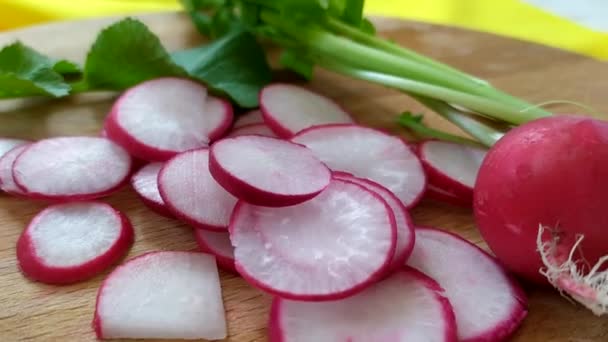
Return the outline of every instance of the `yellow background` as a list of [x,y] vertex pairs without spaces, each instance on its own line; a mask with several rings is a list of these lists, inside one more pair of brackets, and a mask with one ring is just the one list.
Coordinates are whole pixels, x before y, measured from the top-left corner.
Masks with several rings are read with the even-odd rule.
[[[545,44],[581,53],[598,58],[608,60],[608,34],[594,31],[516,0],[367,0],[366,5],[367,14],[382,14],[436,23],[452,25],[495,33]],[[176,0],[23,0],[0,0],[0,31],[47,21],[132,13],[168,10],[180,8]]]

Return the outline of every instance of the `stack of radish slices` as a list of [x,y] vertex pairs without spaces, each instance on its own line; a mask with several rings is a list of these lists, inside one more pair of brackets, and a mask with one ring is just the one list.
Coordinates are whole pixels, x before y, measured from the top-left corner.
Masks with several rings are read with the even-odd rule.
[[[416,153],[398,137],[352,123],[352,118],[332,100],[295,85],[277,84],[266,87],[260,95],[261,108],[239,117],[229,131],[233,119],[230,104],[208,94],[204,87],[185,79],[163,78],[142,83],[122,94],[105,122],[105,138],[77,137],[47,139],[34,143],[15,140],[0,160],[0,183],[4,191],[22,196],[61,202],[37,214],[18,241],[17,255],[23,273],[31,279],[54,284],[70,283],[91,278],[121,258],[134,240],[133,227],[122,213],[94,199],[110,194],[129,181],[145,205],[165,216],[175,218],[191,226],[202,253],[173,251],[151,252],[131,259],[109,274],[99,289],[93,325],[98,338],[144,338],[223,339],[227,333],[217,266],[241,275],[251,285],[274,296],[269,323],[270,342],[396,341],[499,341],[509,337],[526,315],[526,300],[520,288],[491,256],[455,235],[436,229],[415,228],[409,213],[431,184],[458,203],[467,203],[484,151],[473,147],[433,141],[423,142]],[[150,162],[132,174],[132,157]]]

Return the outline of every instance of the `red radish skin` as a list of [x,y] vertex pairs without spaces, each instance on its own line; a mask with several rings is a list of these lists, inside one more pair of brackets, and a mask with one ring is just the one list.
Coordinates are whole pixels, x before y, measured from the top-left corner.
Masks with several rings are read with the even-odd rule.
[[60,137],[46,139],[30,144],[14,161],[12,170],[14,181],[27,197],[38,199],[66,201],[81,200],[88,200],[106,196],[116,191],[128,182],[133,163],[128,153],[118,145],[107,139],[98,137]]
[[258,136],[242,136],[220,140],[211,147],[209,161],[209,170],[214,179],[229,192],[236,197],[252,204],[273,207],[277,207],[294,205],[314,198],[329,185],[331,178],[331,171],[314,155],[312,151],[301,145],[280,139]]
[[77,202],[51,206],[36,215],[21,235],[17,243],[17,258],[20,269],[25,276],[35,281],[51,284],[70,284],[91,278],[102,272],[125,255],[133,243],[134,239],[134,231],[127,217],[107,204],[99,202]]
[[429,183],[436,185],[440,188],[460,198],[466,199],[468,202],[472,202],[473,190],[478,172],[482,162],[487,152],[484,148],[449,142],[431,140],[420,143],[419,150],[419,156],[428,178]]
[[159,162],[155,163],[151,163],[146,165],[136,172],[131,178],[131,185],[139,197],[146,206],[155,212],[163,216],[169,217],[173,217],[172,213],[167,208],[162,198],[158,189],[158,175],[164,164]]
[[225,316],[217,267],[213,256],[201,253],[174,251],[149,252],[134,258],[119,266],[104,280],[97,294],[93,326],[98,339],[133,338],[168,339],[204,339],[213,340],[224,339],[227,334]]
[[279,137],[286,138],[290,138],[299,131],[317,125],[336,123],[353,123],[352,117],[337,104],[332,100],[326,97],[299,86],[288,84],[277,83],[267,86],[261,91],[259,100],[261,109],[265,122]]
[[246,135],[259,135],[269,137],[277,137],[271,129],[265,124],[261,123],[262,124],[252,124],[241,126],[233,130],[227,137],[234,137]]
[[262,117],[262,112],[258,109],[247,112],[247,113],[244,114],[237,117],[234,124],[233,129],[254,124],[263,124],[264,122],[263,115]]
[[194,232],[197,243],[201,251],[215,256],[219,267],[230,272],[237,273],[235,266],[234,253],[234,249],[231,244],[229,234],[228,232],[216,232],[200,229],[196,229]]
[[[475,217],[481,233],[491,249],[508,268],[523,278],[541,284],[551,283],[567,294],[578,293],[576,299],[599,314],[607,312],[608,298],[606,283],[589,283],[608,276],[608,272],[596,269],[592,277],[582,277],[590,269],[583,265],[596,265],[602,256],[608,255],[608,191],[608,123],[590,118],[561,115],[536,120],[515,128],[505,135],[489,152],[480,169],[474,193],[474,205]],[[585,238],[570,259],[569,255],[580,235]],[[540,227],[548,227],[538,241]],[[579,292],[583,287],[587,294],[581,297]],[[546,263],[542,260],[540,251],[544,254]]]
[[28,145],[20,145],[5,153],[0,159],[0,190],[8,194],[15,195],[25,195],[22,189],[18,187],[14,180],[12,171],[14,162],[19,155],[26,149]]
[[384,186],[396,195],[408,209],[415,206],[422,197],[426,187],[426,176],[418,158],[404,141],[381,131],[366,127],[348,124],[334,124],[313,127],[300,132],[291,140],[308,147],[332,170],[350,173],[358,177],[372,180]]
[[497,260],[473,244],[454,234],[434,228],[418,227],[416,231],[416,244],[407,265],[420,270],[437,281],[445,291],[446,297],[450,302],[455,312],[459,342],[495,342],[507,340],[519,326],[527,315],[527,300],[523,290],[498,262]]
[[363,186],[369,190],[374,192],[380,196],[385,200],[392,210],[396,220],[397,236],[395,254],[391,262],[389,269],[389,273],[401,267],[409,257],[414,247],[415,239],[414,229],[413,223],[408,211],[398,198],[390,191],[381,185],[370,180],[358,178],[346,173],[338,172],[333,173],[334,178],[352,182]]
[[235,208],[230,225],[231,242],[235,248],[235,266],[240,275],[251,284],[269,293],[293,300],[318,301],[341,299],[361,291],[384,276],[394,255],[396,242],[396,224],[394,215],[386,202],[378,195],[357,184],[334,179],[328,188],[312,200],[293,206],[278,208],[259,207],[240,201]]
[[336,301],[317,303],[298,302],[275,297],[271,307],[269,329],[269,342],[315,342],[319,341],[346,342],[386,341],[397,342],[419,341],[424,342],[456,342],[456,327],[454,314],[450,303],[443,295],[443,290],[433,279],[409,267],[405,267],[395,273],[390,277],[351,297]]
[[433,200],[458,206],[463,207],[472,207],[472,197],[460,197],[433,184],[429,183],[425,192],[425,196]]
[[104,126],[107,136],[128,150],[130,154],[142,160],[155,161],[164,161],[183,151],[209,146],[209,142],[220,138],[229,128],[233,119],[233,111],[231,106],[227,101],[207,95],[206,87],[189,80],[176,78],[161,78],[141,83],[126,91],[114,104]]
[[226,231],[230,221],[230,216],[237,201],[238,200],[216,182],[209,172],[209,149],[200,149],[182,153],[166,162],[159,174],[158,182],[159,192],[167,208],[180,220],[195,228],[217,231]]

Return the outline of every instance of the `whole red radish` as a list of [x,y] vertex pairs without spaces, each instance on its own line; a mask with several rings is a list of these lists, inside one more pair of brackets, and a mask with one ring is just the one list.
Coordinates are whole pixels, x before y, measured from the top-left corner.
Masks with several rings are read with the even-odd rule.
[[608,271],[601,272],[602,257],[608,254],[608,122],[578,116],[552,116],[530,122],[514,129],[504,136],[489,152],[480,169],[474,191],[474,212],[480,231],[492,250],[505,265],[521,277],[537,283],[550,283],[571,296],[598,314],[608,313]]

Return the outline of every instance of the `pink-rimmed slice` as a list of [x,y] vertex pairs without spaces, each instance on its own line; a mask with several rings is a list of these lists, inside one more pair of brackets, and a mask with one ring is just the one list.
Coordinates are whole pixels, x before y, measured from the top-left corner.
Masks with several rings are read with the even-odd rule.
[[235,249],[235,262],[237,270],[248,282],[265,291],[288,299],[314,301],[331,300],[347,297],[368,287],[384,275],[394,255],[396,240],[396,223],[391,209],[380,196],[355,183],[334,179],[322,193],[307,202],[288,207],[272,208],[256,206],[240,201],[235,208],[230,225],[231,242]]
[[251,204],[276,207],[294,205],[308,200],[316,196],[329,185],[331,178],[331,172],[307,147],[284,140],[260,136],[241,136],[221,140],[215,143],[210,150],[209,169],[215,180],[234,196]]
[[134,258],[116,268],[104,281],[98,291],[93,324],[98,339],[138,338],[145,339],[200,339],[211,340],[224,339],[227,334],[225,315],[218,272],[214,257],[204,253],[170,251],[148,253]]
[[105,130],[108,137],[123,146],[134,156],[142,160],[157,161],[164,161],[179,153],[184,151],[208,146],[209,142],[221,137],[229,128],[232,122],[233,114],[231,105],[224,100],[206,95],[207,91],[204,86],[189,80],[176,78],[161,78],[142,83],[128,90],[115,102],[110,113],[105,122]]
[[216,232],[200,229],[196,229],[194,233],[195,234],[195,238],[199,247],[202,252],[209,253],[214,255],[219,266],[224,269],[231,272],[236,272],[234,256],[234,249],[230,241],[230,237],[228,232]]
[[18,187],[14,180],[13,175],[13,166],[14,162],[19,155],[26,149],[28,145],[20,145],[14,148],[3,155],[0,159],[0,190],[13,195],[23,195],[22,189]]
[[260,92],[260,107],[266,124],[279,136],[285,138],[289,138],[298,132],[311,126],[335,123],[353,123],[352,117],[337,104],[333,100],[302,87],[294,85],[278,83],[267,86]]
[[456,318],[459,341],[473,342],[482,341],[504,341],[517,329],[527,314],[527,299],[522,289],[507,273],[497,260],[489,255],[478,247],[454,234],[434,228],[416,228],[416,243],[412,254],[407,264],[434,278],[445,290],[445,295],[453,306]]
[[264,123],[264,118],[263,120],[262,112],[258,109],[247,112],[247,113],[244,114],[237,117],[234,124],[233,128],[235,129],[240,127],[249,125],[254,124],[260,124]]
[[426,176],[418,158],[403,140],[374,129],[356,125],[344,124],[337,124],[312,127],[297,134],[291,141],[308,146],[331,170],[348,172],[358,177],[372,180],[384,186],[396,195],[407,208],[414,206],[423,195],[426,185]]
[[402,267],[404,263],[410,255],[413,249],[415,241],[414,226],[408,211],[398,198],[390,191],[381,185],[370,180],[358,178],[349,174],[341,172],[335,172],[333,175],[334,178],[352,182],[365,187],[369,190],[374,192],[383,198],[392,210],[395,217],[397,236],[395,253],[388,270],[391,272]]
[[31,143],[31,141],[21,139],[7,138],[1,138],[0,136],[0,158],[10,151],[16,147]]
[[468,197],[460,197],[457,195],[441,188],[433,184],[429,183],[425,192],[425,196],[433,200],[450,204],[463,207],[472,207],[472,198]]
[[367,342],[371,341],[384,342],[457,342],[454,314],[450,304],[443,294],[443,290],[433,279],[411,268],[405,267],[395,273],[388,278],[351,297],[331,302],[312,303],[293,301],[276,297],[271,308],[269,328],[269,342],[349,342],[353,341]]
[[227,137],[234,137],[246,135],[258,135],[270,137],[277,137],[275,133],[265,124],[261,123],[257,124],[251,124],[238,127],[232,130]]
[[159,162],[155,162],[146,165],[136,172],[131,178],[131,185],[144,204],[152,210],[161,215],[168,217],[173,217],[172,213],[167,208],[162,198],[158,189],[158,175],[164,164]]
[[13,179],[26,196],[34,198],[52,200],[86,200],[106,196],[117,190],[128,181],[132,166],[132,159],[124,149],[115,143],[107,139],[99,137],[60,137],[45,139],[31,144],[19,154],[13,165]]
[[28,226],[22,233],[18,241],[16,250],[19,266],[24,275],[33,280],[51,284],[68,284],[88,279],[102,272],[125,255],[134,241],[134,234],[133,229],[127,217],[107,204],[99,202],[76,202],[50,206],[35,216]]
[[429,140],[420,144],[419,149],[419,155],[426,172],[428,176],[429,182],[448,192],[472,202],[473,190],[479,169],[488,150],[480,147],[435,140]]
[[209,149],[199,149],[182,153],[167,161],[159,173],[158,184],[160,194],[168,209],[180,220],[196,228],[218,231],[226,231],[229,224],[232,211],[238,200],[216,182],[209,172]]

